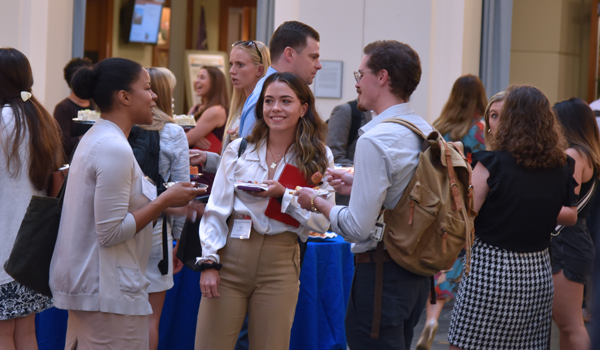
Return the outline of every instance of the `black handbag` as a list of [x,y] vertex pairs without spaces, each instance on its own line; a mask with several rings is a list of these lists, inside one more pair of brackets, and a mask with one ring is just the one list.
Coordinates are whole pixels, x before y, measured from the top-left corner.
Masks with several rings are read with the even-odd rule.
[[196,265],[196,258],[202,256],[202,249],[199,237],[199,230],[200,220],[199,218],[194,222],[186,220],[182,230],[180,239],[178,243],[178,248],[176,257],[183,262],[184,265],[194,271],[200,271],[200,265]]
[[[202,256],[202,249],[199,234],[200,218],[195,222],[187,221],[184,225],[178,245],[178,249],[176,257],[183,262],[183,264],[194,271],[200,271],[200,266],[196,264],[196,258]],[[247,138],[242,138],[238,152],[238,158],[244,153],[247,147]]]
[[33,196],[32,197],[18,232],[9,258],[4,265],[5,271],[20,284],[30,288],[41,294],[51,297],[52,295],[49,285],[49,275],[50,265],[58,233],[63,202],[68,175],[66,177],[57,197]]

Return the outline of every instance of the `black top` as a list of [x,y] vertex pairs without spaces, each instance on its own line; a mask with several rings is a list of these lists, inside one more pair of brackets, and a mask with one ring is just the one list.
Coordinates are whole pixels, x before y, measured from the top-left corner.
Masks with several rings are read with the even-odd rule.
[[[594,170],[593,174],[591,178],[588,182],[583,183],[580,188],[580,194],[579,192],[580,197],[582,197],[586,195],[591,188],[592,184],[597,180],[598,174],[597,170]],[[587,204],[578,212],[578,218],[586,218],[589,216],[590,210],[590,206],[591,200],[589,200]],[[592,197],[593,196],[597,189],[598,184],[594,189],[594,193],[592,193]]]
[[88,109],[94,110],[94,106],[91,104],[87,107],[83,107],[78,105],[69,99],[66,98],[56,105],[54,112],[54,117],[57,121],[61,130],[61,136],[63,147],[66,157],[70,157],[75,146],[79,140],[79,135],[75,132],[76,127],[73,118],[77,118],[78,111]]
[[557,218],[562,206],[575,206],[578,198],[574,191],[577,184],[572,175],[574,168],[574,160],[569,157],[566,166],[550,169],[526,169],[522,166],[517,164],[515,159],[507,151],[481,151],[472,154],[475,162],[479,161],[486,167],[490,174],[487,182],[490,190],[475,220],[475,234],[484,242],[507,250],[519,252],[535,252],[544,250],[550,246],[551,233],[557,224]]

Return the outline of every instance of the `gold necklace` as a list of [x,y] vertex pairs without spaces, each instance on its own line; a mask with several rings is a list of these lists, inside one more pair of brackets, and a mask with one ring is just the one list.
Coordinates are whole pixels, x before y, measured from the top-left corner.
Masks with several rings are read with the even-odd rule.
[[270,149],[269,150],[267,146],[267,149],[271,155],[274,161],[271,163],[270,167],[271,169],[275,169],[277,167],[277,163],[285,156],[285,152],[283,156],[281,155],[279,155],[280,158],[276,161],[275,162],[275,157]]

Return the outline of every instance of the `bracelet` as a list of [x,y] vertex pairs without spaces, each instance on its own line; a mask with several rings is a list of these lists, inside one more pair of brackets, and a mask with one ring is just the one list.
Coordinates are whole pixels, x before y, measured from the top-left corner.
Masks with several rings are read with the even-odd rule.
[[218,271],[221,270],[222,266],[222,264],[218,264],[215,262],[211,263],[213,264],[205,263],[203,263],[199,265],[200,267],[199,266],[200,271],[208,270],[209,269],[214,269]]
[[318,193],[315,193],[311,198],[311,211],[316,213],[320,213],[320,212],[315,206],[314,201],[315,199],[318,195]]

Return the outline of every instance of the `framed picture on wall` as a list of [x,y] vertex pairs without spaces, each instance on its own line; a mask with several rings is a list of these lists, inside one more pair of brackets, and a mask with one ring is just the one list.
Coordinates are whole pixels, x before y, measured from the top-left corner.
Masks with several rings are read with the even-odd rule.
[[342,95],[343,61],[333,61],[321,60],[322,69],[317,72],[314,81],[314,95],[318,98],[325,98],[340,99]]
[[220,69],[224,73],[227,84],[228,91],[230,91],[231,87],[228,69],[228,55],[226,52],[218,51],[192,50],[185,50],[185,91],[187,100],[190,104],[192,106],[201,102],[201,98],[195,95],[194,82],[202,66],[214,66]]

